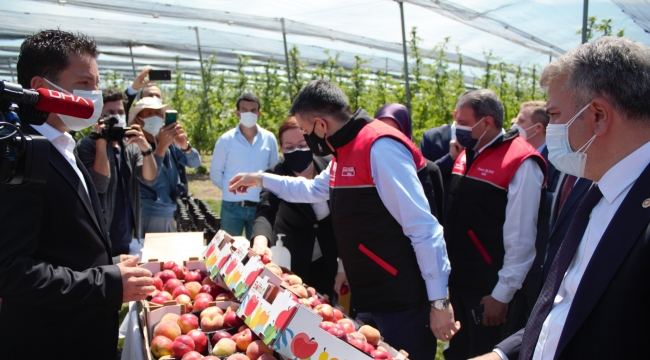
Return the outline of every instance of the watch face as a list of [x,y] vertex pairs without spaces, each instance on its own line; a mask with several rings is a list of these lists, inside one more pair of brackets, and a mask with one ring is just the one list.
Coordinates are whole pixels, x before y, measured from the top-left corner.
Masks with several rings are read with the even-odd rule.
[[444,308],[444,304],[442,300],[436,300],[434,303],[434,308],[437,310],[443,310]]

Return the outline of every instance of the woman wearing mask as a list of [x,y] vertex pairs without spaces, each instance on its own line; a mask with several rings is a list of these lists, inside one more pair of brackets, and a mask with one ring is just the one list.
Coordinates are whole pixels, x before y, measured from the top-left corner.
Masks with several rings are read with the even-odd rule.
[[[412,140],[412,128],[410,115],[407,108],[403,105],[395,103],[391,103],[383,106],[375,112],[374,118],[385,123],[390,126],[400,131]],[[433,197],[431,191],[427,191],[426,185],[423,183],[425,187],[425,193],[431,209],[431,213],[435,216],[442,222],[442,216],[444,213],[444,190],[441,173],[439,167],[431,161],[427,160],[427,170],[433,190]]]
[[[334,292],[334,280],[337,273],[337,259],[338,253],[330,216],[329,205],[327,201],[311,204],[286,202],[264,188],[261,193],[253,225],[252,248],[258,254],[272,256],[269,247],[275,245],[277,234],[285,234],[283,245],[291,252],[291,270],[303,279],[306,284],[331,297]],[[299,176],[311,179],[325,169],[332,157],[320,157],[313,155],[305,141],[302,130],[293,116],[283,122],[279,130],[280,147],[284,158],[266,171],[278,175]]]
[[182,126],[175,122],[164,127],[165,111],[172,109],[169,105],[164,105],[158,97],[147,97],[139,100],[129,114],[129,124],[135,124],[140,125],[157,161],[161,161],[161,165],[158,169],[158,175],[153,186],[140,184],[141,191],[142,237],[149,232],[175,232],[173,215],[176,208],[176,199],[186,186],[181,179],[180,173],[185,165],[194,168],[201,165],[200,155],[190,144]]

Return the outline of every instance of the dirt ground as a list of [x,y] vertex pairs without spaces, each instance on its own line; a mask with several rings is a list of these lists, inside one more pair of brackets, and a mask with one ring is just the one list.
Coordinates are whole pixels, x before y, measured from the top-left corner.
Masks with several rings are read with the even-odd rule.
[[[222,191],[215,185],[211,181],[208,173],[201,173],[195,169],[188,168],[188,173],[189,189],[194,198],[204,200],[208,202],[214,211],[218,214],[220,214],[221,201],[222,197]],[[212,155],[201,154],[202,167],[209,171]]]

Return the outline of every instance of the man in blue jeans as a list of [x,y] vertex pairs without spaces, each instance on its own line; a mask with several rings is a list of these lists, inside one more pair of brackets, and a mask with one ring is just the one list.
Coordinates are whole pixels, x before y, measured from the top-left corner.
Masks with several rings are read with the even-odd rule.
[[260,188],[255,188],[245,194],[233,194],[227,191],[229,180],[238,173],[265,170],[278,161],[278,151],[276,138],[273,134],[256,124],[261,113],[259,100],[254,94],[244,93],[237,100],[235,113],[239,120],[238,126],[224,133],[217,141],[213,154],[210,171],[210,177],[214,184],[223,191],[221,215],[221,228],[231,235],[236,236],[241,235],[244,228],[246,229],[246,238],[251,236],[253,223],[260,192]]

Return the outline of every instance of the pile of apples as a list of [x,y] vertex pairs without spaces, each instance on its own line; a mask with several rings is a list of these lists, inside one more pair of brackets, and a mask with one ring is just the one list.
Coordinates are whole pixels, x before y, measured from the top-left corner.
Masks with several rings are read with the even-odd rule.
[[200,270],[188,271],[186,267],[175,263],[174,261],[169,261],[164,263],[163,270],[157,273],[153,276],[156,289],[152,295],[151,302],[162,305],[166,301],[174,300],[179,304],[184,304],[187,313],[204,309],[208,307],[210,302],[215,301],[225,301],[234,299],[234,295],[227,290],[220,287],[209,278],[206,271]]
[[[274,360],[273,351],[260,340],[251,331],[236,314],[236,307],[227,307],[225,314],[221,308],[213,306],[205,309],[198,316],[194,314],[166,314],[154,328],[151,350],[156,359],[174,358],[183,360],[208,359],[219,359],[227,356],[227,360]],[[212,355],[204,356],[209,352],[208,339],[211,339]],[[237,333],[232,335],[224,329],[237,329]]]
[[265,265],[269,270],[282,279],[281,286],[289,290],[293,295],[293,300],[312,309],[321,304],[329,304],[329,300],[326,298],[318,294],[315,288],[305,286],[302,279],[297,275],[284,272],[282,270],[278,265],[271,263]]

